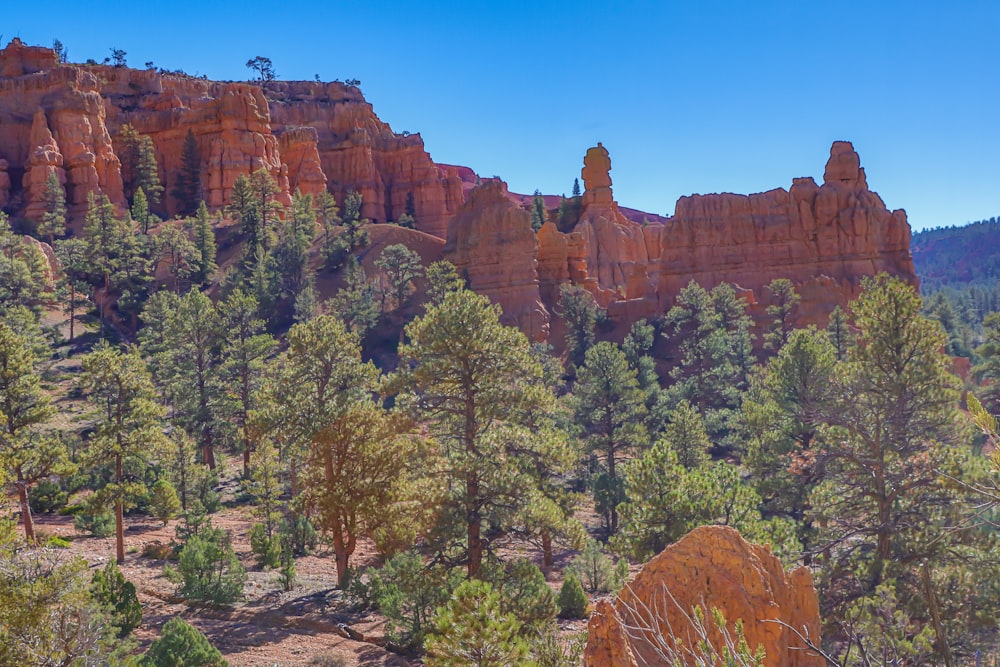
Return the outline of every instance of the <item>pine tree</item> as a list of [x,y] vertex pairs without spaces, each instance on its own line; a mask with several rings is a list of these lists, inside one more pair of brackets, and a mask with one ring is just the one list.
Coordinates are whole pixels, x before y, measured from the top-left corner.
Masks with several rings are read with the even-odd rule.
[[603,514],[609,530],[614,533],[619,525],[617,507],[624,498],[618,466],[621,459],[647,444],[648,436],[644,423],[646,412],[643,393],[639,388],[635,370],[631,369],[621,349],[612,343],[602,342],[587,350],[583,366],[578,371],[574,397],[576,420],[583,428],[588,449],[594,457],[604,456],[604,467],[595,480],[595,494],[599,512]]
[[65,467],[67,457],[65,446],[59,438],[50,434],[42,435],[36,428],[55,413],[46,395],[42,391],[35,367],[37,360],[33,349],[35,345],[24,336],[19,334],[4,322],[0,322],[0,470],[8,473],[17,492],[26,539],[30,543],[34,542],[34,530],[27,495],[32,484]]
[[531,222],[533,230],[537,232],[547,220],[547,211],[545,205],[544,200],[540,191],[536,189],[533,196],[531,211]]
[[142,187],[138,187],[136,191],[130,211],[132,219],[139,225],[139,228],[143,234],[147,234],[149,229],[150,219],[150,214],[148,201]]
[[54,245],[55,237],[65,234],[67,208],[66,207],[65,191],[55,171],[50,171],[45,182],[44,196],[45,208],[42,218],[37,227],[38,234],[48,239],[49,244]]
[[139,141],[136,188],[136,192],[142,188],[150,204],[154,206],[158,205],[162,199],[163,187],[160,180],[154,146],[151,137],[144,135]]
[[304,468],[304,495],[307,506],[313,508],[316,524],[330,539],[334,548],[339,584],[342,588],[348,581],[350,560],[361,536],[371,536],[399,517],[399,504],[404,498],[407,475],[401,473],[399,461],[412,459],[407,442],[397,431],[397,427],[385,412],[367,396],[348,407],[311,438]]
[[862,295],[851,305],[859,336],[837,374],[836,389],[839,396],[831,421],[835,426],[834,434],[824,440],[825,480],[813,493],[812,510],[822,526],[823,549],[837,549],[845,558],[862,557],[860,580],[863,592],[872,592],[895,570],[915,562],[931,562],[949,549],[944,526],[936,526],[928,520],[936,505],[955,502],[943,495],[938,470],[951,465],[958,436],[956,416],[958,397],[956,379],[949,373],[950,359],[943,353],[944,337],[938,325],[920,314],[921,300],[911,286],[883,274],[864,281]]
[[181,153],[181,167],[177,174],[174,188],[172,189],[171,194],[178,202],[178,213],[186,217],[194,214],[197,209],[202,198],[201,183],[201,157],[197,141],[192,130],[189,129],[185,137]]
[[773,319],[767,333],[764,338],[766,348],[773,351],[777,351],[786,343],[794,328],[798,305],[801,299],[790,280],[783,278],[773,280],[766,286],[771,294],[771,304],[767,306],[766,312]]
[[[153,257],[155,262],[165,262],[169,272],[173,277],[173,290],[180,294],[182,281],[186,281],[197,270],[198,254],[196,247],[190,240],[186,231],[176,224],[169,223],[162,226],[153,238]],[[139,200],[138,193],[135,201]]]
[[194,243],[196,251],[195,266],[195,272],[192,277],[195,282],[202,285],[209,283],[214,276],[218,268],[216,261],[217,250],[214,232],[207,207],[202,200],[197,206],[197,210],[193,227]]
[[849,348],[853,341],[852,335],[846,316],[840,306],[836,306],[830,315],[826,331],[830,341],[834,348],[838,362],[845,359]]
[[430,667],[465,667],[472,664],[481,667],[506,667],[520,664],[527,660],[528,646],[519,636],[521,623],[511,615],[502,613],[500,606],[500,597],[488,583],[472,579],[461,584],[455,591],[447,606],[440,609],[434,619],[436,633],[428,637],[426,664]]
[[[280,357],[265,381],[256,427],[261,435],[280,437],[283,460],[296,468],[320,432],[331,427],[351,406],[355,405],[374,390],[379,373],[373,364],[362,362],[359,341],[336,316],[320,315],[307,322],[297,324],[288,331],[288,347]],[[293,479],[293,495],[298,493],[297,480]]]
[[55,252],[62,268],[62,272],[59,278],[58,286],[61,296],[60,300],[69,318],[69,343],[73,344],[75,337],[75,317],[77,310],[86,300],[86,294],[89,287],[85,280],[87,269],[87,243],[81,239],[72,238],[59,240],[55,245]]
[[674,365],[669,374],[674,383],[667,391],[671,403],[686,399],[693,405],[705,421],[706,429],[715,446],[721,448],[723,454],[736,445],[729,442],[735,418],[754,362],[750,329],[751,323],[745,311],[746,305],[731,286],[723,283],[708,292],[693,281],[682,290],[664,320],[664,334],[674,350]]
[[424,421],[441,448],[441,467],[450,476],[440,516],[444,522],[439,550],[460,546],[469,576],[477,575],[490,544],[482,532],[490,526],[500,532],[508,532],[523,510],[543,495],[542,482],[527,463],[550,455],[551,439],[536,438],[532,430],[536,414],[552,412],[556,398],[544,384],[542,367],[533,356],[530,343],[519,330],[499,324],[499,310],[485,297],[464,290],[447,294],[440,303],[428,306],[427,313],[406,326],[408,342],[400,346],[400,371],[391,386],[402,390],[401,402],[414,408],[415,416]]
[[379,305],[377,299],[377,290],[374,282],[368,280],[365,271],[356,258],[350,257],[344,270],[344,285],[327,304],[329,311],[341,319],[349,329],[363,339],[368,332],[377,323],[379,316]]
[[395,244],[386,247],[375,261],[375,265],[385,280],[385,284],[382,290],[382,312],[398,313],[402,310],[409,296],[415,288],[413,282],[423,276],[423,268],[419,255],[401,244]]
[[603,310],[599,308],[592,294],[582,287],[563,283],[560,287],[559,313],[564,319],[566,323],[566,341],[569,359],[573,365],[578,366],[584,363],[585,355],[595,342],[595,331],[597,324],[604,320],[605,314]]
[[274,250],[275,271],[277,278],[278,300],[272,322],[282,322],[292,319],[294,307],[301,293],[308,287],[313,286],[314,274],[310,261],[309,250],[316,236],[316,224],[311,195],[303,195],[297,189],[293,197],[291,215],[284,221],[279,224],[278,243]]
[[94,462],[114,462],[113,480],[97,492],[98,501],[114,503],[116,530],[116,559],[118,563],[124,562],[124,510],[134,499],[141,486],[125,477],[126,466],[137,464],[142,465],[147,458],[155,455],[166,442],[161,426],[162,408],[156,400],[155,390],[147,368],[135,347],[123,352],[104,344],[82,359],[83,375],[81,381],[84,392],[100,410],[96,430],[88,441],[87,459]]
[[784,516],[795,520],[799,526],[799,538],[804,548],[810,548],[814,531],[805,517],[809,510],[809,493],[822,479],[822,464],[816,459],[822,430],[833,406],[835,396],[834,385],[836,366],[836,354],[826,335],[810,328],[793,331],[787,342],[769,362],[763,374],[755,378],[743,407],[744,439],[748,442],[745,461],[763,501],[762,508],[768,516]]
[[238,289],[230,293],[218,306],[222,322],[221,330],[225,333],[220,351],[221,367],[221,385],[230,388],[226,395],[221,411],[235,426],[242,444],[244,477],[249,477],[251,470],[251,455],[253,443],[248,430],[248,422],[252,411],[256,408],[265,368],[265,362],[276,346],[275,339],[264,331],[265,322],[257,317],[258,305],[255,298],[242,290]]

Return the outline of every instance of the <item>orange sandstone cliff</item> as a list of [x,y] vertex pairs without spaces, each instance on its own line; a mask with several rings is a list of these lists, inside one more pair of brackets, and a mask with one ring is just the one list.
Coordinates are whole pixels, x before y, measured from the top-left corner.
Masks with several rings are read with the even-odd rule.
[[[745,637],[751,650],[763,647],[767,667],[822,667],[827,662],[807,648],[801,636],[818,640],[820,629],[819,602],[809,569],[802,566],[787,574],[769,548],[747,543],[734,528],[719,526],[705,526],[696,529],[649,561],[612,604],[602,600],[590,620],[584,663],[587,667],[629,667],[664,664],[663,655],[679,651],[681,665],[699,664],[673,642],[678,637],[685,647],[697,646],[699,640],[691,621],[695,606],[709,613],[715,607],[722,612],[731,633],[737,620],[742,620]],[[708,638],[717,649],[722,646],[720,629],[708,620]]]
[[[820,186],[811,178],[794,178],[791,188],[750,195],[721,194],[682,196],[671,219],[622,208],[613,198],[610,154],[601,144],[587,151],[581,175],[585,191],[579,203],[579,219],[571,229],[560,231],[550,219],[536,235],[522,214],[532,199],[480,178],[468,167],[434,164],[418,134],[396,133],[378,118],[357,87],[335,82],[268,82],[262,85],[210,81],[184,75],[101,65],[60,64],[51,48],[25,46],[16,38],[0,53],[0,207],[15,215],[38,221],[44,210],[44,184],[51,173],[66,187],[71,223],[80,226],[90,192],[106,194],[121,212],[125,207],[121,165],[114,142],[126,122],[153,142],[165,195],[156,212],[166,217],[177,212],[178,204],[170,194],[181,169],[182,146],[190,130],[199,148],[202,197],[216,211],[227,204],[235,178],[262,167],[270,172],[281,189],[278,199],[287,205],[295,189],[314,195],[328,189],[341,202],[350,190],[363,194],[363,215],[375,222],[397,220],[405,213],[414,216],[417,230],[447,241],[447,256],[459,266],[474,289],[484,292],[503,307],[506,321],[518,325],[535,340],[547,337],[560,346],[559,287],[566,282],[584,286],[606,308],[619,336],[636,320],[663,314],[691,279],[708,288],[724,281],[738,284],[759,321],[763,321],[769,295],[765,287],[773,278],[791,278],[802,296],[799,323],[822,324],[833,307],[856,297],[862,277],[883,271],[917,283],[909,250],[910,231],[903,210],[890,211],[869,187],[859,158],[849,142],[835,142]],[[547,197],[546,206],[558,205],[558,198]]]
[[0,52],[0,201],[0,205],[34,220],[39,216],[44,184],[49,172],[56,171],[66,185],[72,220],[82,218],[89,191],[106,194],[119,208],[124,206],[120,159],[115,155],[113,140],[126,122],[153,142],[166,195],[159,213],[172,216],[178,205],[169,194],[181,168],[181,151],[188,130],[194,134],[201,159],[201,191],[206,203],[215,210],[227,204],[235,178],[261,168],[268,169],[282,190],[278,200],[287,203],[295,189],[314,194],[328,188],[341,202],[351,189],[364,195],[363,215],[375,222],[395,220],[407,212],[415,217],[418,229],[445,238],[448,221],[465,200],[462,182],[455,169],[436,166],[424,148],[420,135],[396,134],[376,116],[357,88],[340,83],[269,82],[261,86],[243,83],[209,81],[193,77],[102,65],[60,65],[52,49],[26,46],[16,39]]
[[[754,195],[715,194],[681,197],[672,218],[638,223],[624,215],[613,196],[608,151],[600,144],[586,152],[582,174],[585,187],[579,220],[570,232],[560,232],[550,220],[537,233],[537,280],[543,305],[553,316],[553,330],[558,330],[558,286],[567,282],[584,286],[607,311],[620,336],[637,320],[665,314],[682,288],[692,280],[709,289],[724,281],[735,284],[750,306],[750,314],[763,324],[770,295],[766,287],[774,278],[790,278],[802,297],[798,315],[799,324],[823,325],[832,309],[858,296],[862,278],[883,271],[917,284],[909,247],[910,231],[904,210],[889,211],[877,194],[869,190],[859,156],[849,142],[834,142],[821,187],[811,178],[795,178],[791,190],[777,189]],[[453,260],[467,265],[462,248],[457,248]],[[531,244],[523,243],[521,252],[532,253]],[[516,310],[527,307],[527,302],[510,305]],[[456,218],[452,224],[467,224]]]

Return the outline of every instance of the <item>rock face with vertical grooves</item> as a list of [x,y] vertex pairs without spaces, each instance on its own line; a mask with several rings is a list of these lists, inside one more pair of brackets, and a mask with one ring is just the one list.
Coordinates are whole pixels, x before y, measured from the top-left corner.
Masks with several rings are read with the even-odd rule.
[[186,133],[194,134],[200,158],[201,193],[212,210],[226,206],[237,176],[265,168],[280,186],[279,201],[288,205],[295,188],[312,195],[329,189],[341,203],[350,190],[363,194],[363,215],[378,223],[413,215],[417,230],[449,241],[449,257],[468,270],[473,288],[488,292],[506,310],[506,319],[537,339],[551,335],[556,348],[562,346],[558,301],[560,284],[583,285],[608,312],[619,338],[634,321],[667,312],[680,290],[693,280],[708,289],[724,281],[738,285],[758,323],[765,322],[769,295],[766,285],[775,278],[790,278],[800,293],[799,324],[823,324],[831,310],[857,296],[862,278],[884,271],[916,284],[905,211],[888,209],[869,184],[853,145],[838,140],[832,146],[821,186],[810,177],[793,179],[791,187],[751,195],[718,194],[682,196],[671,219],[620,208],[613,195],[610,154],[602,144],[587,150],[581,175],[585,190],[578,203],[579,219],[561,231],[551,219],[535,234],[520,222],[533,199],[489,186],[474,197],[480,178],[468,167],[434,164],[419,134],[397,133],[377,117],[356,86],[335,82],[214,82],[182,74],[99,65],[61,65],[52,49],[27,46],[15,38],[0,54],[0,205],[11,214],[38,221],[44,211],[44,184],[52,172],[66,187],[71,227],[80,228],[90,192],[107,195],[121,213],[126,209],[121,164],[114,145],[126,122],[152,140],[166,197],[153,211],[164,217],[176,214],[179,204],[170,194],[180,172]]
[[501,320],[504,324],[519,326],[533,341],[544,341],[549,335],[549,312],[541,301],[536,260],[538,241],[532,229],[530,214],[507,197],[507,187],[502,181],[490,179],[471,191],[467,202],[451,221],[444,257],[452,261],[471,289],[486,295],[503,309]]
[[[769,548],[748,543],[733,528],[721,526],[703,526],[692,531],[648,562],[613,604],[602,600],[590,620],[585,657],[585,667],[633,667],[663,664],[657,652],[657,646],[674,646],[672,638],[681,638],[686,647],[697,643],[691,620],[695,606],[708,611],[718,608],[730,624],[742,619],[745,637],[751,650],[764,647],[767,667],[823,667],[825,660],[805,647],[804,643],[787,625],[814,639],[819,637],[820,620],[818,599],[809,568],[801,567],[787,573]],[[709,622],[709,639],[717,648],[722,645],[719,629]]]

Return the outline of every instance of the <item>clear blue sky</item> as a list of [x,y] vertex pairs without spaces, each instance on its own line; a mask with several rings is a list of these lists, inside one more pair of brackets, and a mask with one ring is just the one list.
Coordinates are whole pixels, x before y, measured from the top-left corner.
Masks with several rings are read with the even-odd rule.
[[668,215],[680,195],[725,191],[745,193],[790,186],[792,177],[812,175],[820,181],[831,141],[853,140],[871,184],[890,208],[906,208],[914,229],[955,224],[1000,214],[1000,44],[1000,3],[896,1],[682,2],[463,2],[189,2],[137,2],[7,2],[0,21],[3,44],[18,35],[24,42],[48,45],[57,37],[68,47],[70,61],[105,58],[112,46],[126,50],[132,67],[146,62],[215,79],[247,79],[246,60],[259,54],[271,58],[280,79],[357,78],[379,116],[397,131],[421,132],[430,155],[438,162],[466,164],[484,176],[501,175],[516,192],[569,193],[587,148],[601,140],[611,153],[616,199],[627,206]]

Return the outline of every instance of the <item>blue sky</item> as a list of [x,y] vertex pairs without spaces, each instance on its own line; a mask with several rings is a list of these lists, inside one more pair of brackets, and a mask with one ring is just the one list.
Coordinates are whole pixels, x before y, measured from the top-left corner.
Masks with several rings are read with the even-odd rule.
[[1000,88],[998,84],[1000,3],[896,1],[696,2],[560,2],[541,0],[529,3],[431,2],[169,2],[150,9],[138,2],[10,3],[0,20],[3,44],[18,35],[24,42],[49,45],[57,37],[68,47],[70,61],[105,58],[112,46],[126,50],[132,67],[147,62],[217,79],[247,79],[246,61],[257,54],[271,58],[280,79],[356,78],[380,117],[398,131],[420,132],[435,161],[468,165],[484,176],[500,175],[519,192],[569,193],[587,148],[601,140],[611,153],[616,197],[623,205],[669,215],[679,195],[722,191],[748,193],[789,186],[794,176],[821,178],[832,140],[853,140],[871,185],[891,208],[906,208],[914,229],[957,224],[1000,214]]

